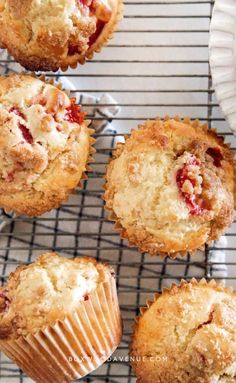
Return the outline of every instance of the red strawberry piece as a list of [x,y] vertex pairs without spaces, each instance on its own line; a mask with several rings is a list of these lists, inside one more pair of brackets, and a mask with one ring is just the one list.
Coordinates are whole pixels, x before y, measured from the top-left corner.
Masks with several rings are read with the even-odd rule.
[[192,157],[189,162],[185,164],[183,168],[182,168],[177,171],[176,180],[178,186],[180,190],[181,194],[189,208],[191,214],[195,215],[199,215],[203,213],[204,209],[196,202],[196,195],[185,192],[182,191],[182,188],[186,180],[190,181],[190,182],[194,188],[196,184],[195,180],[190,177],[189,173],[190,169],[189,166],[199,166],[200,162],[196,157]]
[[74,97],[72,100],[71,98],[71,105],[65,110],[67,110],[65,118],[68,121],[73,123],[77,123],[81,125],[83,122],[85,117],[85,113],[84,112],[80,112],[80,105],[77,105],[75,104],[76,100]]

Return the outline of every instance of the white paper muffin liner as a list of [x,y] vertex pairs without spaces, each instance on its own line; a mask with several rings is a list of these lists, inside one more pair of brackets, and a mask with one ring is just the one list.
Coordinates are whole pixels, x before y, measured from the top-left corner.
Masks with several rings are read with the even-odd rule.
[[117,296],[115,279],[112,275],[109,281],[100,285],[95,292],[91,293],[87,301],[81,301],[76,312],[70,314],[63,320],[58,322],[52,326],[48,326],[34,334],[30,334],[26,336],[21,336],[16,339],[4,340],[0,340],[0,349],[22,369],[30,378],[39,383],[66,383],[84,376],[95,370],[108,359],[120,343],[122,334],[122,324]]
[[210,61],[213,83],[218,101],[228,122],[233,133],[236,134],[236,0],[216,0],[213,12],[213,15],[210,30],[210,41],[209,45],[210,49]]

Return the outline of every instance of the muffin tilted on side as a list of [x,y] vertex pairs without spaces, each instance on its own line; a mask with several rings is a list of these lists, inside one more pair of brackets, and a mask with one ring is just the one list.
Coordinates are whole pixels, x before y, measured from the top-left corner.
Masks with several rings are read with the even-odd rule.
[[119,143],[107,170],[104,198],[107,208],[110,212],[110,218],[116,222],[116,227],[120,232],[122,237],[128,239],[130,246],[136,246],[142,251],[155,255],[159,253],[173,257],[179,254],[184,255],[188,251],[195,251],[203,245],[217,239],[233,221],[234,203],[234,168],[233,155],[229,148],[224,142],[223,138],[217,135],[215,131],[209,130],[206,125],[200,125],[198,121],[171,119],[148,121],[137,129],[132,131],[131,136],[127,138],[125,144]]
[[64,201],[78,184],[86,168],[86,163],[90,158],[90,154],[93,150],[91,146],[94,140],[90,136],[93,131],[88,129],[89,121],[84,120],[84,115],[75,104],[75,99],[69,99],[66,93],[62,91],[55,86],[28,75],[12,75],[8,77],[0,77],[0,111],[1,129],[0,152],[0,206],[6,210],[12,210],[19,214],[24,214],[29,216],[38,215],[57,207]]
[[137,383],[235,383],[236,379],[236,294],[231,290],[217,285],[214,280],[208,283],[204,280],[199,282],[193,280],[189,283],[183,281],[180,286],[173,285],[170,289],[166,289],[161,295],[157,295],[154,302],[148,302],[148,307],[141,309],[141,313],[135,325],[130,348],[131,362],[138,378]]
[[95,51],[98,53],[112,35],[122,14],[122,0],[58,0],[54,1],[48,0],[41,1],[33,0],[6,0],[0,2],[0,44],[2,48],[7,48],[10,54],[23,66],[28,70],[39,71],[58,70],[59,68],[66,70],[69,66],[74,68],[79,63],[83,64],[87,59],[91,59]]
[[15,272],[11,274],[6,285],[0,289],[0,349],[34,380],[39,383],[57,383],[68,382],[83,377],[101,365],[110,356],[120,343],[122,332],[122,325],[116,291],[115,275],[113,269],[88,257],[77,258],[73,260],[61,257],[54,253],[47,253],[39,257],[32,265],[18,267]]

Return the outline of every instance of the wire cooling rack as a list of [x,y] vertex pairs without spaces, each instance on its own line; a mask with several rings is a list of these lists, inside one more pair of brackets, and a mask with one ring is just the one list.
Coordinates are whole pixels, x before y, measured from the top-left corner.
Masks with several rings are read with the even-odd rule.
[[[135,379],[127,359],[129,339],[134,316],[138,314],[138,308],[156,291],[176,280],[183,278],[201,277],[221,279],[223,272],[227,285],[235,285],[236,265],[236,228],[234,224],[227,232],[227,244],[217,248],[208,248],[196,256],[172,261],[168,259],[153,258],[129,248],[113,229],[113,224],[107,221],[101,197],[105,166],[111,154],[111,150],[116,140],[145,119],[168,115],[190,116],[208,122],[210,126],[215,126],[235,148],[235,139],[229,131],[218,107],[212,87],[208,59],[208,48],[209,26],[214,2],[208,0],[188,1],[126,0],[125,5],[125,16],[116,35],[107,48],[92,61],[74,71],[63,74],[57,74],[58,77],[66,75],[78,91],[98,96],[105,92],[111,93],[121,107],[121,113],[112,120],[113,132],[97,134],[98,146],[93,171],[89,173],[89,177],[64,206],[39,218],[30,219],[21,217],[10,219],[9,223],[0,234],[0,271],[2,283],[17,264],[33,261],[37,255],[48,250],[54,250],[65,256],[91,255],[100,260],[110,262],[116,269],[120,303],[124,322],[124,335],[122,343],[113,358],[92,374],[81,381],[86,382],[133,383]],[[0,369],[0,383],[27,383],[32,382],[12,363],[1,354]],[[6,74],[15,63],[8,57],[0,61],[0,65]],[[223,254],[222,261],[215,264],[210,255],[213,250]]]

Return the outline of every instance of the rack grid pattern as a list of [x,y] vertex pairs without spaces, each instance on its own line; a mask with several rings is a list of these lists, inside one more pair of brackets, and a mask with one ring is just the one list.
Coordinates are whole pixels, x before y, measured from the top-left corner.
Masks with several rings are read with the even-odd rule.
[[[124,336],[121,344],[112,359],[81,382],[132,383],[136,381],[127,359],[129,341],[134,317],[138,314],[140,306],[157,291],[175,281],[197,277],[211,278],[213,265],[216,270],[215,279],[221,279],[216,272],[226,265],[219,262],[216,266],[209,258],[209,254],[214,248],[206,247],[202,253],[196,256],[173,260],[141,254],[135,249],[128,247],[126,242],[121,239],[107,218],[102,198],[105,168],[117,140],[122,139],[123,135],[145,119],[168,115],[190,116],[208,122],[210,126],[214,126],[235,147],[236,141],[228,129],[216,101],[212,87],[208,58],[208,47],[209,27],[214,1],[206,0],[175,0],[171,1],[125,0],[125,16],[116,35],[107,48],[84,66],[68,73],[47,74],[48,76],[65,77],[75,86],[76,91],[98,96],[105,92],[110,93],[121,107],[121,112],[109,123],[113,130],[97,134],[97,153],[88,178],[63,207],[37,218],[29,219],[24,217],[10,218],[8,224],[0,234],[0,277],[3,284],[9,274],[17,265],[33,261],[40,253],[52,250],[69,257],[84,255],[91,255],[102,261],[106,261],[113,265],[117,273],[117,281],[124,324]],[[215,251],[225,251],[228,273],[225,279],[227,284],[236,286],[235,280],[236,264],[236,228],[235,224],[226,233],[227,245],[224,249],[216,247]],[[0,383],[28,383],[32,382],[8,359],[1,355],[0,364]],[[2,57],[0,64],[3,74],[13,70],[21,70],[10,57]]]

